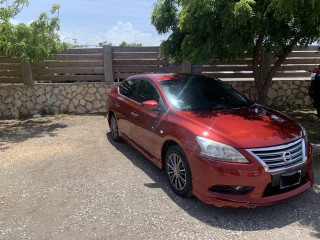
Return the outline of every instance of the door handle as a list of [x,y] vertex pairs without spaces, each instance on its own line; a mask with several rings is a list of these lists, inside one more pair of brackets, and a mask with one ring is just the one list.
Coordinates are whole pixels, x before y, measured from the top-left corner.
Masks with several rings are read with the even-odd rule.
[[130,113],[132,114],[131,115],[134,117],[138,117],[139,115],[134,111]]

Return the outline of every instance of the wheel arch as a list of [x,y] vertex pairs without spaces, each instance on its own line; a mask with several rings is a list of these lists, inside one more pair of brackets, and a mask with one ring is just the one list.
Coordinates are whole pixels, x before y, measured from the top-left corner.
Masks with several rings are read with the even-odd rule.
[[165,159],[167,150],[172,146],[179,146],[181,149],[181,147],[176,141],[169,139],[170,140],[166,140],[163,145],[161,151],[161,156],[162,170],[166,169],[165,168]]

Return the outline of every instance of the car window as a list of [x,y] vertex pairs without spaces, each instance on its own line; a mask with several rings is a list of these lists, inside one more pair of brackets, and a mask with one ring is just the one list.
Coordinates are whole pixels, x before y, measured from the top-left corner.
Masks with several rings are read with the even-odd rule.
[[139,81],[138,79],[131,79],[124,81],[119,87],[120,94],[121,94],[129,98],[134,99],[135,99],[135,94],[137,90]]
[[154,86],[152,84],[145,80],[141,80],[139,87],[138,95],[137,97],[137,101],[141,103],[145,101],[154,100],[158,102],[159,104],[159,101],[160,97],[158,92]]
[[171,80],[161,81],[160,84],[167,98],[172,106],[177,109],[181,110],[192,111],[201,110],[224,109],[237,108],[245,106],[251,104],[233,89],[227,85],[220,81],[216,80],[212,78],[202,77],[189,77]]

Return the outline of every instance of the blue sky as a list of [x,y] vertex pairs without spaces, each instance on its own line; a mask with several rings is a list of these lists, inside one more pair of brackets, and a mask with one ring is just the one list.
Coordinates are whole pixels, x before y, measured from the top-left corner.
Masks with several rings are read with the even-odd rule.
[[21,12],[14,20],[27,23],[38,18],[40,12],[48,12],[53,4],[58,4],[61,6],[60,11],[60,23],[61,29],[59,33],[61,36],[61,40],[72,42],[72,39],[76,38],[79,44],[96,45],[100,42],[107,41],[117,45],[123,41],[130,43],[133,42],[141,43],[146,46],[155,46],[160,44],[161,40],[165,40],[166,36],[159,36],[156,30],[151,24],[150,16],[153,8],[153,4],[156,0],[68,0],[29,0],[30,5]]

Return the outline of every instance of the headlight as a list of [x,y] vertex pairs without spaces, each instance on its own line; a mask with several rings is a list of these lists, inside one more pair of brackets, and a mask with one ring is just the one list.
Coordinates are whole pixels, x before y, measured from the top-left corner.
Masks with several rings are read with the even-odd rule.
[[303,136],[305,140],[306,144],[308,141],[308,134],[305,128],[301,125],[300,126],[302,130]]
[[303,148],[304,156],[305,157],[304,161],[306,161],[308,153],[307,150],[308,152],[307,148],[308,150],[307,144],[308,146],[308,134],[305,128],[300,124],[300,126],[302,130],[304,140],[304,144]]
[[232,147],[212,140],[197,136],[196,139],[201,149],[200,155],[214,160],[221,161],[230,162],[245,163],[249,163],[249,161],[240,153],[235,149]]

